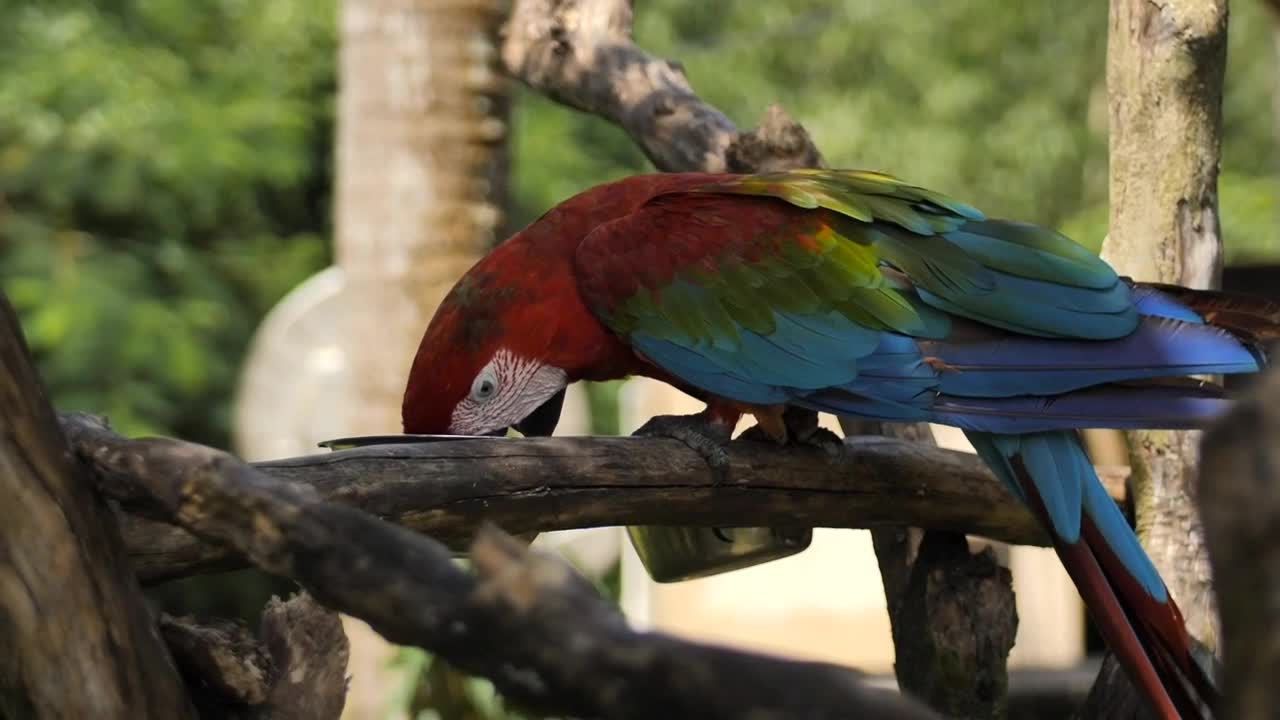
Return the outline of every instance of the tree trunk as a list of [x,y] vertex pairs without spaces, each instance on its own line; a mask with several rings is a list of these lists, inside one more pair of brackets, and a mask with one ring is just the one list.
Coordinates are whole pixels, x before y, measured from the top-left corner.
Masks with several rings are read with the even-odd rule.
[[[1208,289],[1220,284],[1222,260],[1217,187],[1221,142],[1221,105],[1226,53],[1227,9],[1225,0],[1168,1],[1112,0],[1107,79],[1110,99],[1110,234],[1103,244],[1103,255],[1120,273],[1142,279]],[[1193,505],[1198,433],[1145,430],[1129,434],[1133,486],[1140,536],[1185,615],[1193,635],[1212,648],[1217,643],[1217,619],[1202,531]]]
[[[342,274],[341,340],[345,365],[339,407],[325,408],[343,414],[330,428],[342,436],[401,432],[400,409],[408,371],[424,329],[451,285],[501,237],[506,186],[507,82],[496,65],[496,37],[506,9],[504,0],[343,0],[340,11],[339,91],[335,191],[335,257]],[[348,620],[344,622],[351,641],[351,668],[357,680],[348,698],[349,705],[375,713],[385,710],[385,688],[373,686],[394,651],[364,624]]]
[[336,258],[344,273],[349,301],[346,333],[353,398],[346,429],[353,434],[399,432],[401,400],[409,367],[424,328],[449,287],[500,237],[505,198],[506,82],[498,70],[495,38],[507,4],[499,0],[348,0],[342,4],[336,195]]
[[186,690],[141,593],[111,511],[99,499],[79,464],[73,462],[8,300],[0,292],[0,499],[0,654],[0,716],[16,720],[30,718],[92,718],[99,720],[146,718],[173,720],[195,716]]
[[[1227,0],[1111,0],[1107,75],[1110,111],[1110,228],[1101,253],[1119,272],[1136,278],[1210,289],[1220,284],[1222,261],[1217,189],[1221,143],[1221,108],[1227,44]],[[1182,610],[1191,634],[1211,649],[1217,647],[1218,620],[1203,532],[1194,502],[1199,432],[1142,431],[1128,433],[1132,485],[1139,535]],[[1088,708],[1115,707],[1121,680],[1109,684],[1100,678],[1083,716],[1096,717]],[[1106,674],[1119,680],[1121,672]]]

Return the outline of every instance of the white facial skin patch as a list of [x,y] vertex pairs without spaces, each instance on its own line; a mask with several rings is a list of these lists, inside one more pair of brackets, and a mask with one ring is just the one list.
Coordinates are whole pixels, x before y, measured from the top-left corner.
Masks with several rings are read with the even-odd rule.
[[469,394],[454,408],[450,423],[450,433],[475,435],[510,426],[524,419],[548,399],[567,385],[567,375],[564,370],[519,356],[504,348],[498,350],[488,364],[481,369],[473,380]]

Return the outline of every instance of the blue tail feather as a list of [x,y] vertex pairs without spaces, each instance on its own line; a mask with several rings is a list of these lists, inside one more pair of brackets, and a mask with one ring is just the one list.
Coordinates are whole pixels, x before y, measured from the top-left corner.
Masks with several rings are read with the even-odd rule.
[[1230,408],[1230,401],[1215,389],[1180,386],[1142,385],[1130,386],[1117,385],[1091,388],[1054,396],[1020,396],[1004,398],[976,398],[939,395],[931,403],[930,421],[973,431],[1000,433],[1025,433],[1064,429],[1108,428],[1117,429],[1192,429],[1204,426]]
[[1203,324],[1205,319],[1182,303],[1155,288],[1148,286],[1133,286],[1130,292],[1130,297],[1139,314],[1146,316],[1161,317],[1197,324]]
[[1156,568],[1143,548],[1133,530],[1115,502],[1098,480],[1081,447],[1079,452],[1092,480],[1084,483],[1084,511],[1092,520],[1109,547],[1113,550],[1124,566],[1154,600],[1164,604],[1168,599],[1168,591]]
[[967,436],[979,454],[993,470],[999,479],[1025,503],[1026,499],[1019,486],[1010,461],[1016,456],[1020,458],[1050,519],[1052,532],[1070,545],[1080,540],[1082,513],[1087,513],[1108,545],[1134,579],[1156,602],[1166,602],[1167,591],[1163,582],[1126,519],[1100,482],[1074,431],[1063,431],[1012,435],[965,431]]
[[1223,329],[1164,318],[1144,317],[1136,331],[1120,339],[1105,341],[1053,340],[1005,334],[975,341],[921,341],[923,352],[938,358],[948,367],[941,374],[940,392],[952,395],[975,397],[1006,397],[1020,395],[1052,395],[1099,384],[1151,378],[1201,374],[1224,374],[1257,372],[1262,360],[1247,346]]

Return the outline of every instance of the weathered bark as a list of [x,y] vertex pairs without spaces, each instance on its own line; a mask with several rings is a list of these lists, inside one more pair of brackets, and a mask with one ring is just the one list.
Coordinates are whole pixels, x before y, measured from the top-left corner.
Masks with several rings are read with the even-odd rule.
[[231,720],[336,720],[342,715],[347,687],[346,671],[349,648],[338,614],[316,603],[309,595],[302,593],[284,602],[274,597],[264,608],[256,635],[238,621],[161,617],[161,630],[195,696],[202,717]]
[[301,594],[282,602],[273,598],[265,607],[259,623],[258,636],[272,659],[276,673],[274,681],[269,689],[265,707],[270,713],[270,720],[322,720],[341,717],[347,686],[346,670],[349,653],[349,646],[338,614],[316,603],[309,595]]
[[714,172],[727,170],[725,154],[738,136],[737,128],[723,113],[698,99],[678,62],[653,57],[632,43],[632,2],[628,0],[514,0],[500,55],[509,73],[532,88],[565,105],[603,117],[624,129],[659,170],[670,171],[701,169]]
[[160,631],[181,672],[196,689],[196,703],[205,711],[216,710],[220,716],[236,714],[237,710],[265,703],[270,679],[274,673],[271,658],[243,622],[219,619],[199,620],[193,618],[162,615],[160,619]]
[[1204,434],[1202,447],[1203,459],[1199,483],[1200,505],[1222,615],[1225,697],[1218,716],[1235,720],[1261,720],[1274,717],[1280,698],[1280,592],[1280,382],[1280,374],[1273,371],[1229,415]]
[[[1110,111],[1110,228],[1101,253],[1118,271],[1141,280],[1169,282],[1199,288],[1216,287],[1220,281],[1222,261],[1217,190],[1221,140],[1221,107],[1227,31],[1227,0],[1111,0],[1107,74]],[[1145,431],[1129,433],[1131,478],[1139,535],[1185,616],[1191,634],[1211,648],[1217,647],[1218,619],[1203,535],[1194,502],[1199,436],[1198,432]],[[1083,712],[1093,718],[1109,692],[1101,681]]]
[[491,247],[502,225],[505,184],[506,80],[498,70],[495,39],[507,5],[501,0],[344,0],[341,5],[336,198],[336,263],[344,272],[346,307],[337,320],[344,323],[345,359],[355,401],[337,410],[347,414],[346,433],[397,432],[404,384],[418,341],[436,306],[459,276]]
[[926,531],[911,565],[908,585],[898,597],[892,622],[897,653],[895,667],[904,690],[938,708],[946,708],[948,718],[983,718],[1004,717],[1007,705],[1008,675],[1006,663],[1016,635],[1016,610],[1009,569],[999,565],[990,547],[977,554],[971,553],[964,534]]
[[[991,547],[971,554],[963,531],[927,530],[905,525],[871,529],[873,544],[882,578],[895,648],[895,672],[901,688],[954,718],[998,718],[1007,715],[1008,656],[1015,642],[1018,620],[1010,570],[998,564]],[[841,421],[846,433],[883,435],[935,446],[929,425]]]
[[83,477],[83,469],[71,457],[8,300],[0,293],[0,632],[0,716],[12,718],[151,718],[170,720],[195,716],[185,688],[140,591],[112,515]]
[[632,43],[632,0],[515,0],[504,33],[501,57],[508,72],[526,85],[569,107],[600,116],[624,129],[660,171],[742,172],[817,166],[823,161],[806,132],[780,108],[771,106],[758,130],[742,133],[724,113],[702,101],[694,92],[678,61],[655,57]]
[[[654,57],[632,43],[632,3],[628,0],[516,0],[501,55],[509,72],[531,87],[568,106],[606,118],[623,128],[661,171],[759,172],[824,165],[823,158],[806,131],[777,106],[770,107],[757,130],[741,133],[729,118],[697,97],[678,62]],[[1005,603],[959,603],[978,612],[972,615],[915,612],[914,617],[931,617],[931,626],[897,622],[911,560],[906,547],[893,540],[906,531],[887,527],[875,539],[898,650],[933,648],[941,652],[928,658],[920,654],[896,665],[903,688],[912,691],[942,687],[964,673],[943,676],[940,637],[958,637],[957,620],[975,628],[997,628],[991,636],[1011,638],[1016,624],[1008,573],[984,574],[986,563],[975,559],[974,571],[992,581],[983,589],[1000,595],[996,587],[1003,582]],[[953,702],[963,691],[933,693],[932,706],[954,717],[999,716],[1007,673],[1004,655],[972,655],[953,643],[948,661],[960,660],[968,671],[992,679],[1001,689],[987,712]],[[926,427],[915,435],[932,439]],[[919,567],[924,575],[941,568]],[[911,678],[900,670],[911,667]],[[924,602],[922,595],[910,602]]]
[[101,488],[120,501],[148,508],[198,536],[241,553],[263,570],[295,580],[326,606],[362,618],[392,642],[422,646],[466,671],[489,677],[505,696],[548,712],[589,717],[632,718],[673,717],[728,718],[848,717],[929,718],[937,716],[895,693],[870,689],[854,671],[832,665],[787,661],[683,641],[657,633],[634,633],[616,608],[598,597],[591,584],[554,556],[530,552],[524,544],[487,525],[468,553],[478,575],[462,571],[444,545],[355,509],[325,502],[314,488],[272,478],[218,450],[162,439],[125,441],[83,417],[77,425],[80,446],[101,448],[90,459]]
[[[675,440],[594,437],[519,439],[477,438],[450,442],[377,446],[254,464],[263,475],[315,493],[316,497],[365,511],[463,549],[485,520],[519,532],[633,524],[683,524],[731,526],[761,522],[853,528],[903,524],[984,535],[1007,542],[1044,545],[1048,540],[1037,522],[998,482],[976,456],[913,443],[870,437],[849,439],[839,459],[813,448],[780,449],[767,443],[737,442],[729,448],[731,484],[718,484],[702,458]],[[63,415],[63,425],[76,452],[102,471],[104,487],[131,512],[168,518],[147,494],[135,496],[137,484],[114,485],[110,479],[138,472],[130,447],[173,458],[202,458],[200,463],[180,463],[185,476],[198,477],[224,471],[227,456],[199,445],[171,440],[129,440],[97,431],[98,421],[89,415]],[[141,577],[151,581],[239,566],[245,561],[160,522],[124,515],[125,535]]]

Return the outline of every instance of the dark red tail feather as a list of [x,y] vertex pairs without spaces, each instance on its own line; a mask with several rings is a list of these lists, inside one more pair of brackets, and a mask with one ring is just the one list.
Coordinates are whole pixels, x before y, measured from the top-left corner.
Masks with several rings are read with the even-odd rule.
[[[1162,720],[1196,719],[1203,720],[1211,717],[1204,708],[1216,705],[1217,693],[1212,682],[1191,656],[1190,640],[1181,614],[1171,597],[1167,603],[1158,603],[1126,572],[1089,518],[1084,515],[1081,537],[1077,543],[1066,543],[1052,533],[1058,555],[1078,589],[1102,635],[1138,690]],[[1011,463],[1020,486],[1030,505],[1047,527],[1051,526],[1048,514],[1020,458],[1013,457]]]
[[1185,717],[1198,718],[1204,716],[1203,706],[1215,707],[1219,694],[1212,680],[1192,656],[1191,641],[1182,614],[1172,597],[1165,603],[1156,602],[1131,578],[1092,522],[1086,515],[1083,519],[1082,540],[1089,547],[1118,598],[1129,622],[1140,636],[1168,689]]
[[1212,290],[1198,290],[1160,283],[1132,283],[1136,287],[1152,288],[1182,303],[1204,318],[1208,323],[1226,330],[1247,341],[1262,344],[1269,344],[1280,339],[1280,302],[1256,296]]

